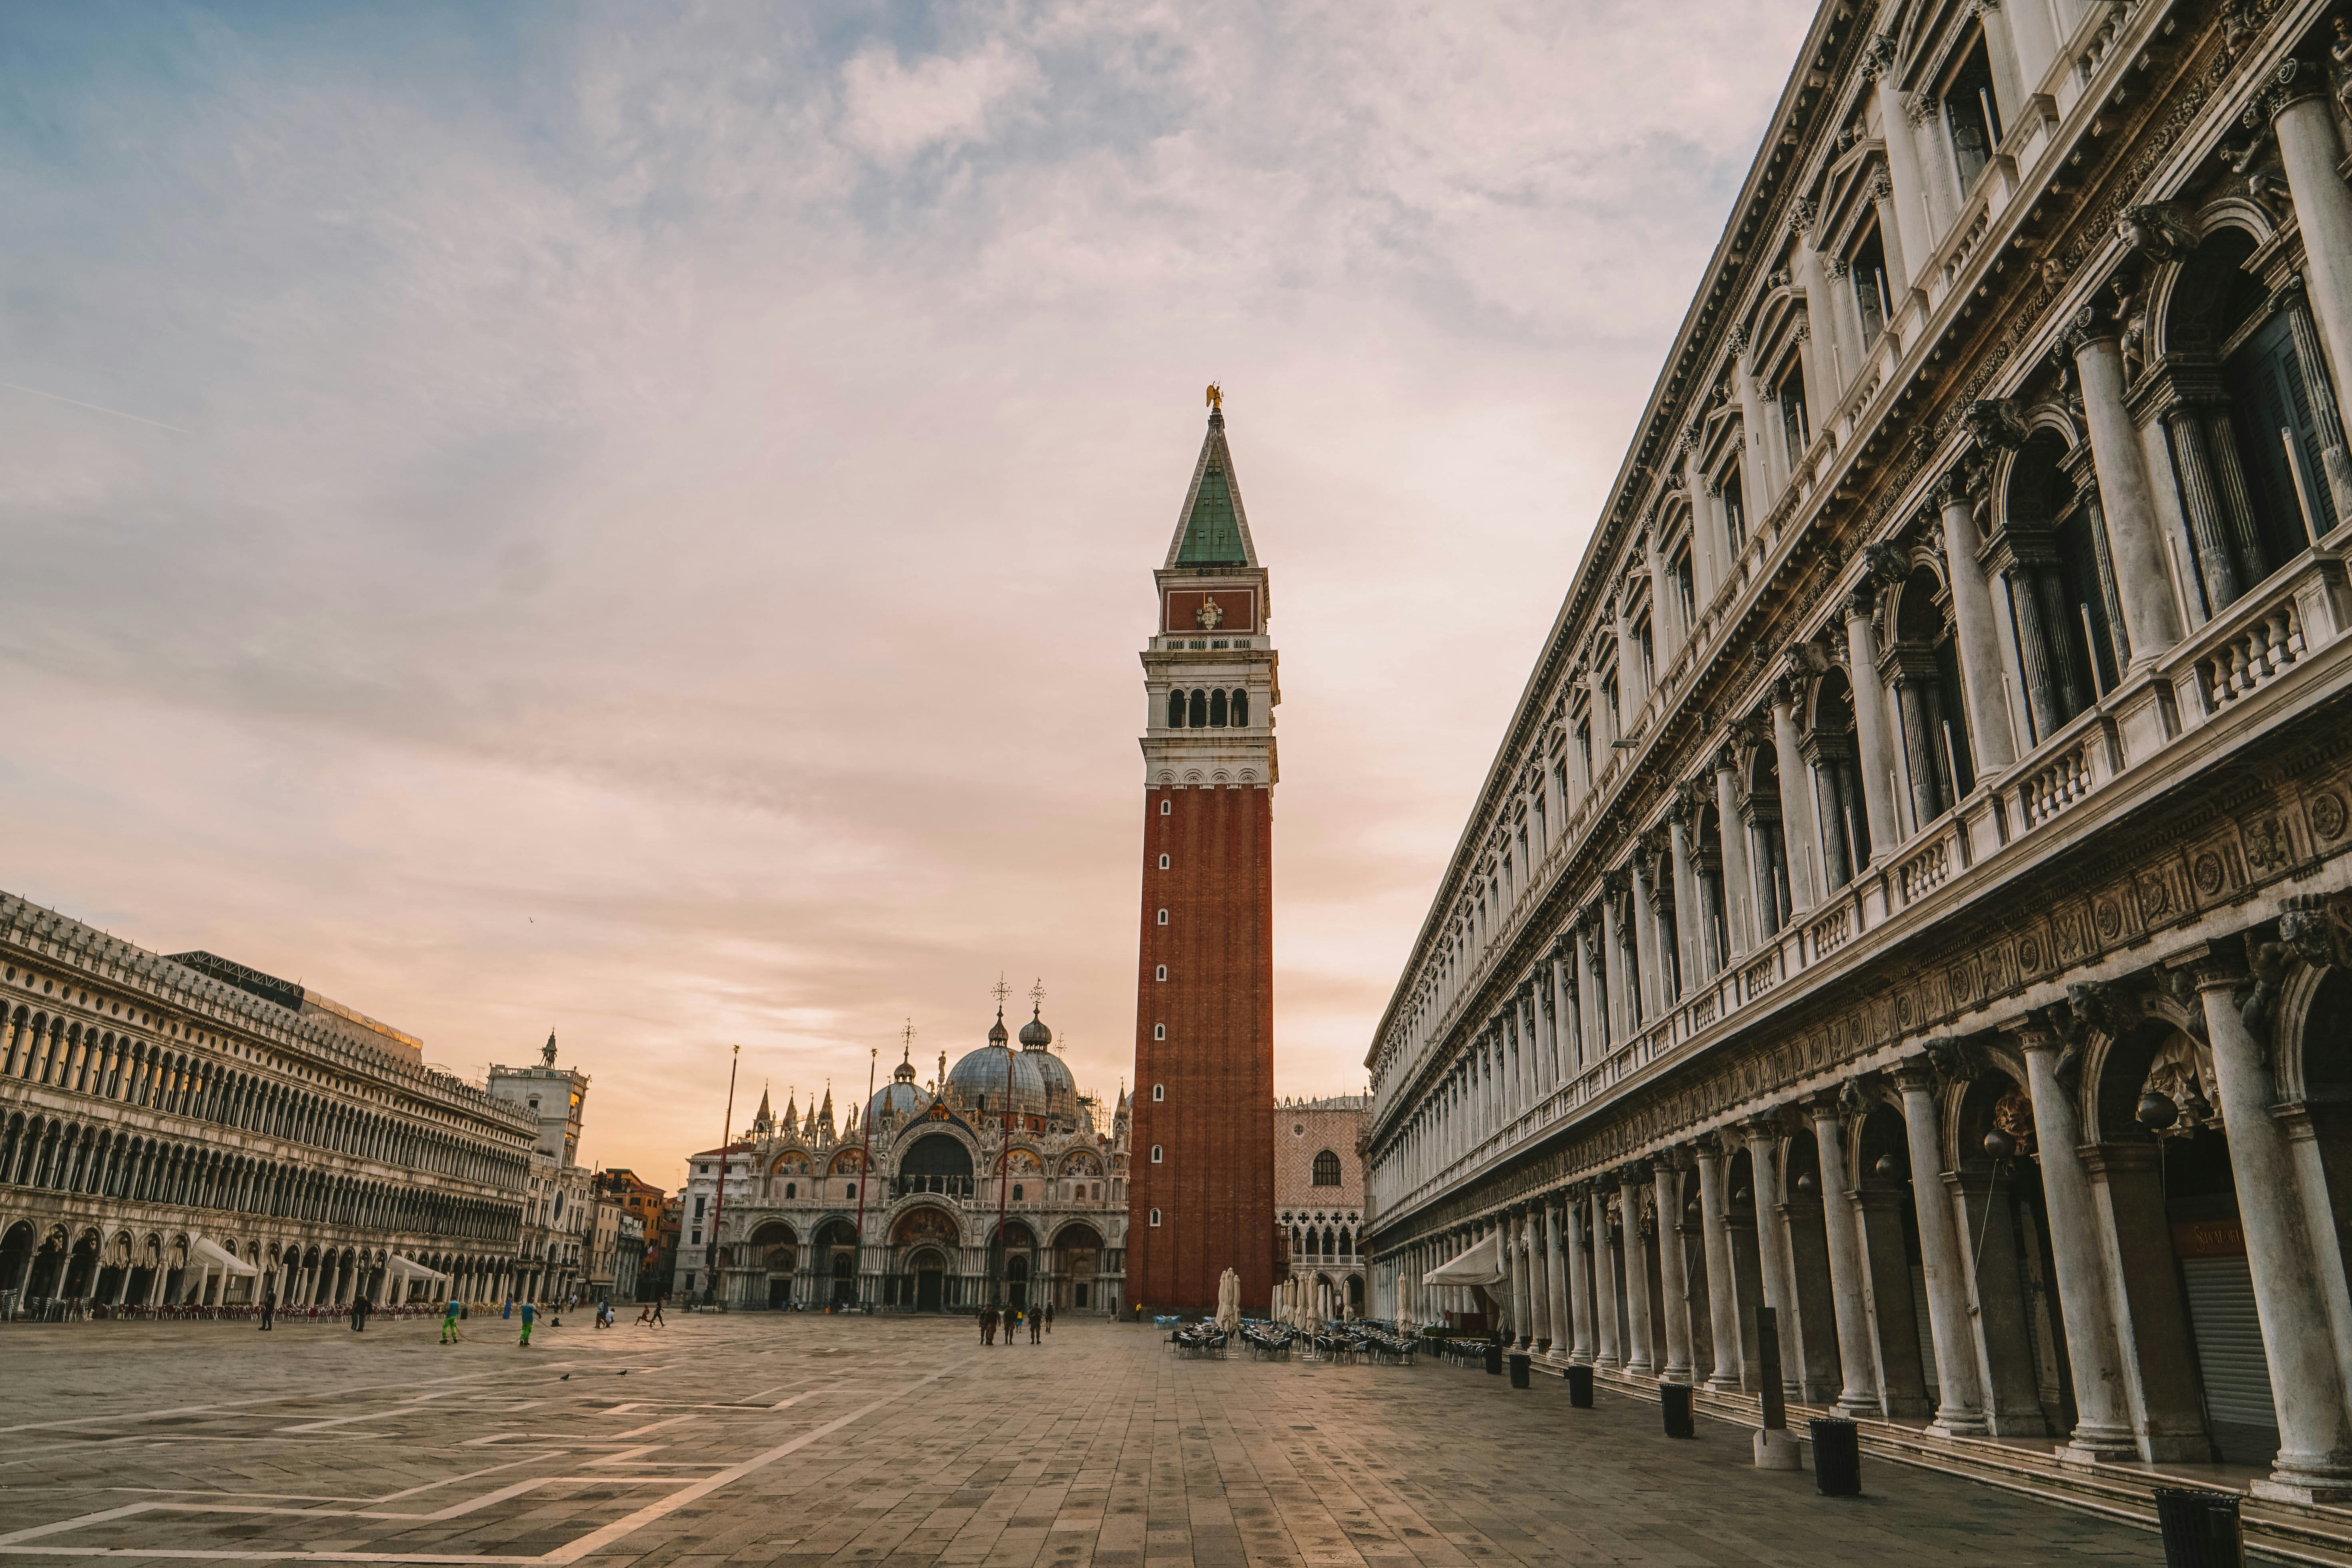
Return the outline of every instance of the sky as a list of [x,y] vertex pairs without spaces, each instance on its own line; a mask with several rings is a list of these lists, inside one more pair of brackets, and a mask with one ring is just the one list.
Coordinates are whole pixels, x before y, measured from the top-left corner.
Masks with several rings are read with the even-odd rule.
[[1082,1088],[1113,1097],[1132,1066],[1141,847],[1141,669],[1153,588],[1203,431],[1203,384],[1217,379],[1283,661],[1275,866],[1277,1092],[1360,1091],[1366,1049],[1812,11],[1803,0],[875,3],[204,5],[92,3],[0,19],[0,886],[161,952],[202,947],[306,985],[424,1038],[427,1058],[466,1077],[530,1059],[547,1033],[592,1079],[583,1156],[670,1186],[721,1131],[735,1045],[739,1128],[762,1092],[855,1101],[910,1027],[922,1077],[983,1041],[999,978],[1043,1004]]

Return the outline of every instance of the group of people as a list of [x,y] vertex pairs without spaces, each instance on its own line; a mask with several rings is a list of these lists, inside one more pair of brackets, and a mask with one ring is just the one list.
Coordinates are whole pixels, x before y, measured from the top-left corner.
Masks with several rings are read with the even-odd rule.
[[1054,1319],[1054,1307],[1049,1303],[1025,1310],[1017,1307],[998,1308],[992,1305],[982,1306],[979,1314],[979,1325],[982,1344],[994,1344],[999,1328],[1003,1328],[1006,1345],[1013,1343],[1019,1327],[1025,1318],[1029,1330],[1029,1343],[1042,1343],[1042,1334],[1049,1333]]

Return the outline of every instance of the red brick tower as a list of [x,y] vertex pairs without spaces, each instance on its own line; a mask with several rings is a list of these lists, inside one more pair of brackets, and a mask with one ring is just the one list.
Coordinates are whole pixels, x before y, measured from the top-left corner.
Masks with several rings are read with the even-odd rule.
[[1267,575],[1255,556],[1225,436],[1221,403],[1213,389],[1209,426],[1165,563],[1156,573],[1160,623],[1141,657],[1149,698],[1138,1011],[1126,1280],[1129,1303],[1157,1311],[1213,1311],[1223,1269],[1238,1270],[1244,1311],[1264,1313],[1274,1284],[1271,796],[1277,772],[1272,711],[1278,701],[1277,657],[1267,636]]

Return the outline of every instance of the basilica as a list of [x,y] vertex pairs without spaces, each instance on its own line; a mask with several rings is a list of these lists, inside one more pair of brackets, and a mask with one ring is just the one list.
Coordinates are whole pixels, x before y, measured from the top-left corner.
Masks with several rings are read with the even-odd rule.
[[715,1251],[726,1303],[736,1309],[872,1305],[880,1310],[936,1311],[1052,1303],[1056,1311],[1110,1315],[1118,1307],[1124,1270],[1130,1103],[1123,1090],[1104,1128],[1099,1099],[1081,1094],[1038,1015],[1011,1036],[1000,1009],[984,1044],[924,1085],[908,1053],[867,1106],[836,1128],[830,1093],[803,1119],[794,1104],[777,1119],[765,1095],[745,1139],[692,1156],[687,1198],[694,1231],[680,1254],[680,1284],[697,1297]]

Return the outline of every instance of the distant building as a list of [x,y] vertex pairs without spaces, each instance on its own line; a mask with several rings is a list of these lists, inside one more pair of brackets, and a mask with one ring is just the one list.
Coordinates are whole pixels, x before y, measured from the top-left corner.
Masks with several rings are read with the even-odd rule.
[[1278,1101],[1276,1108],[1274,1149],[1276,1222],[1287,1245],[1289,1277],[1313,1282],[1324,1294],[1329,1316],[1361,1316],[1366,1307],[1364,1263],[1360,1250],[1363,1221],[1363,1170],[1357,1145],[1369,1097],[1359,1094]]
[[623,1212],[619,1217],[611,1298],[616,1301],[635,1300],[639,1297],[642,1264],[647,1250],[647,1231],[644,1219],[636,1214]]
[[551,1031],[538,1066],[491,1066],[488,1089],[492,1097],[524,1111],[535,1127],[528,1205],[517,1268],[515,1295],[523,1300],[558,1300],[588,1283],[584,1269],[595,1233],[592,1173],[576,1163],[590,1078],[584,1071],[556,1067],[557,1041]]

